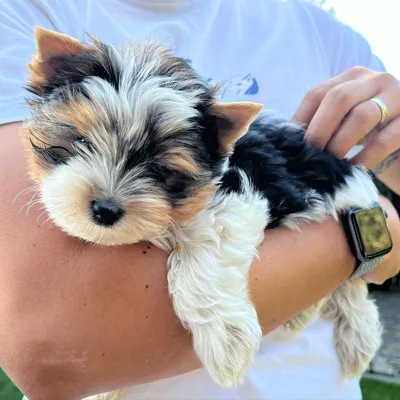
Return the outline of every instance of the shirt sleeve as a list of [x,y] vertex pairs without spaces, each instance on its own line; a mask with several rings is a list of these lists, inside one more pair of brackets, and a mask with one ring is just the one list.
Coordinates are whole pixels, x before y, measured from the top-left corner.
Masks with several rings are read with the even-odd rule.
[[[0,0],[0,36],[1,40],[0,53],[0,125],[11,122],[22,121],[29,116],[29,110],[26,104],[25,100],[28,93],[25,88],[27,84],[28,72],[28,64],[35,52],[34,29],[36,25],[68,34],[81,38],[84,31],[83,21],[85,16],[82,9],[78,10],[77,6],[78,2],[57,0]],[[80,1],[80,8],[84,5],[84,1]]]
[[303,0],[298,0],[298,5],[301,9],[299,14],[301,18],[306,18],[308,26],[313,27],[313,33],[309,40],[314,42],[315,47],[320,55],[324,57],[329,69],[329,76],[337,76],[355,66],[363,66],[372,70],[382,72],[387,71],[381,59],[377,55],[373,53],[371,46],[364,36],[349,26],[343,23],[333,15],[317,6]]
[[368,41],[359,33],[348,26],[339,22],[336,19],[337,29],[337,37],[338,43],[336,51],[332,52],[332,55],[335,68],[333,72],[337,75],[342,73],[354,66],[363,66],[375,71],[383,72],[387,71],[381,59],[375,54],[374,54]]

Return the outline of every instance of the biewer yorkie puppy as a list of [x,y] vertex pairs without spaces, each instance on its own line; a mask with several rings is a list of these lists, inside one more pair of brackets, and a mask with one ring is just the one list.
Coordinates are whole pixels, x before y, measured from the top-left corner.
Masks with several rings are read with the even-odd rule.
[[[316,148],[304,141],[305,128],[261,113],[263,107],[258,104],[241,102],[224,104],[217,101],[217,89],[209,85],[182,59],[157,43],[131,43],[118,47],[93,39],[89,45],[59,33],[37,28],[35,32],[37,51],[30,65],[29,89],[35,96],[28,100],[33,115],[24,128],[24,136],[30,159],[30,173],[40,188],[42,201],[54,223],[70,235],[101,245],[118,245],[148,241],[169,253],[168,284],[175,312],[182,324],[191,332],[196,353],[213,380],[224,386],[238,385],[251,365],[263,334],[248,290],[248,271],[267,230],[281,225],[298,230],[303,223],[339,217],[342,211],[355,207],[367,207],[378,200],[378,192],[368,172]],[[296,332],[305,327],[318,312],[335,322],[335,342],[344,377],[351,378],[362,374],[380,344],[381,330],[377,308],[369,298],[366,283],[359,277],[344,282],[334,293],[286,323],[287,329]]]

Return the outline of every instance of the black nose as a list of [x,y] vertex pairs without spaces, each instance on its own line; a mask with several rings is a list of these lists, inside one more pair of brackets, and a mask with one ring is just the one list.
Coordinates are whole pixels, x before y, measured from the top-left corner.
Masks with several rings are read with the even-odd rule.
[[124,213],[122,209],[118,206],[110,202],[102,200],[94,200],[92,203],[92,215],[95,222],[100,225],[107,226],[113,226],[116,222],[120,220]]

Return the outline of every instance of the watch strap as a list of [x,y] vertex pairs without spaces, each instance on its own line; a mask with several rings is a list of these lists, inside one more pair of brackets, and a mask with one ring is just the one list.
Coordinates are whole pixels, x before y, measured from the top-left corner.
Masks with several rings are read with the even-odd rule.
[[362,262],[356,267],[353,273],[350,277],[350,278],[354,278],[362,276],[371,271],[375,269],[381,262],[383,258],[384,257],[378,257],[371,260]]

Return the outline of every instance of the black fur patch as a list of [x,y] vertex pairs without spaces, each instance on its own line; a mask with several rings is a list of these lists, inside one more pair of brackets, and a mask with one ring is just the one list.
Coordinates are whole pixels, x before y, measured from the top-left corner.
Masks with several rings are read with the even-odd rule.
[[244,171],[256,189],[262,193],[269,201],[272,220],[268,228],[278,227],[282,219],[291,214],[308,210],[312,206],[306,196],[312,189],[322,195],[327,194],[331,195],[345,182],[345,178],[352,174],[352,166],[348,160],[339,160],[329,153],[318,149],[304,140],[305,129],[282,121],[266,122],[261,117],[251,125],[248,133],[237,142],[234,153],[230,159],[230,167],[223,177],[221,188],[222,190],[238,192],[242,189],[238,169]]

